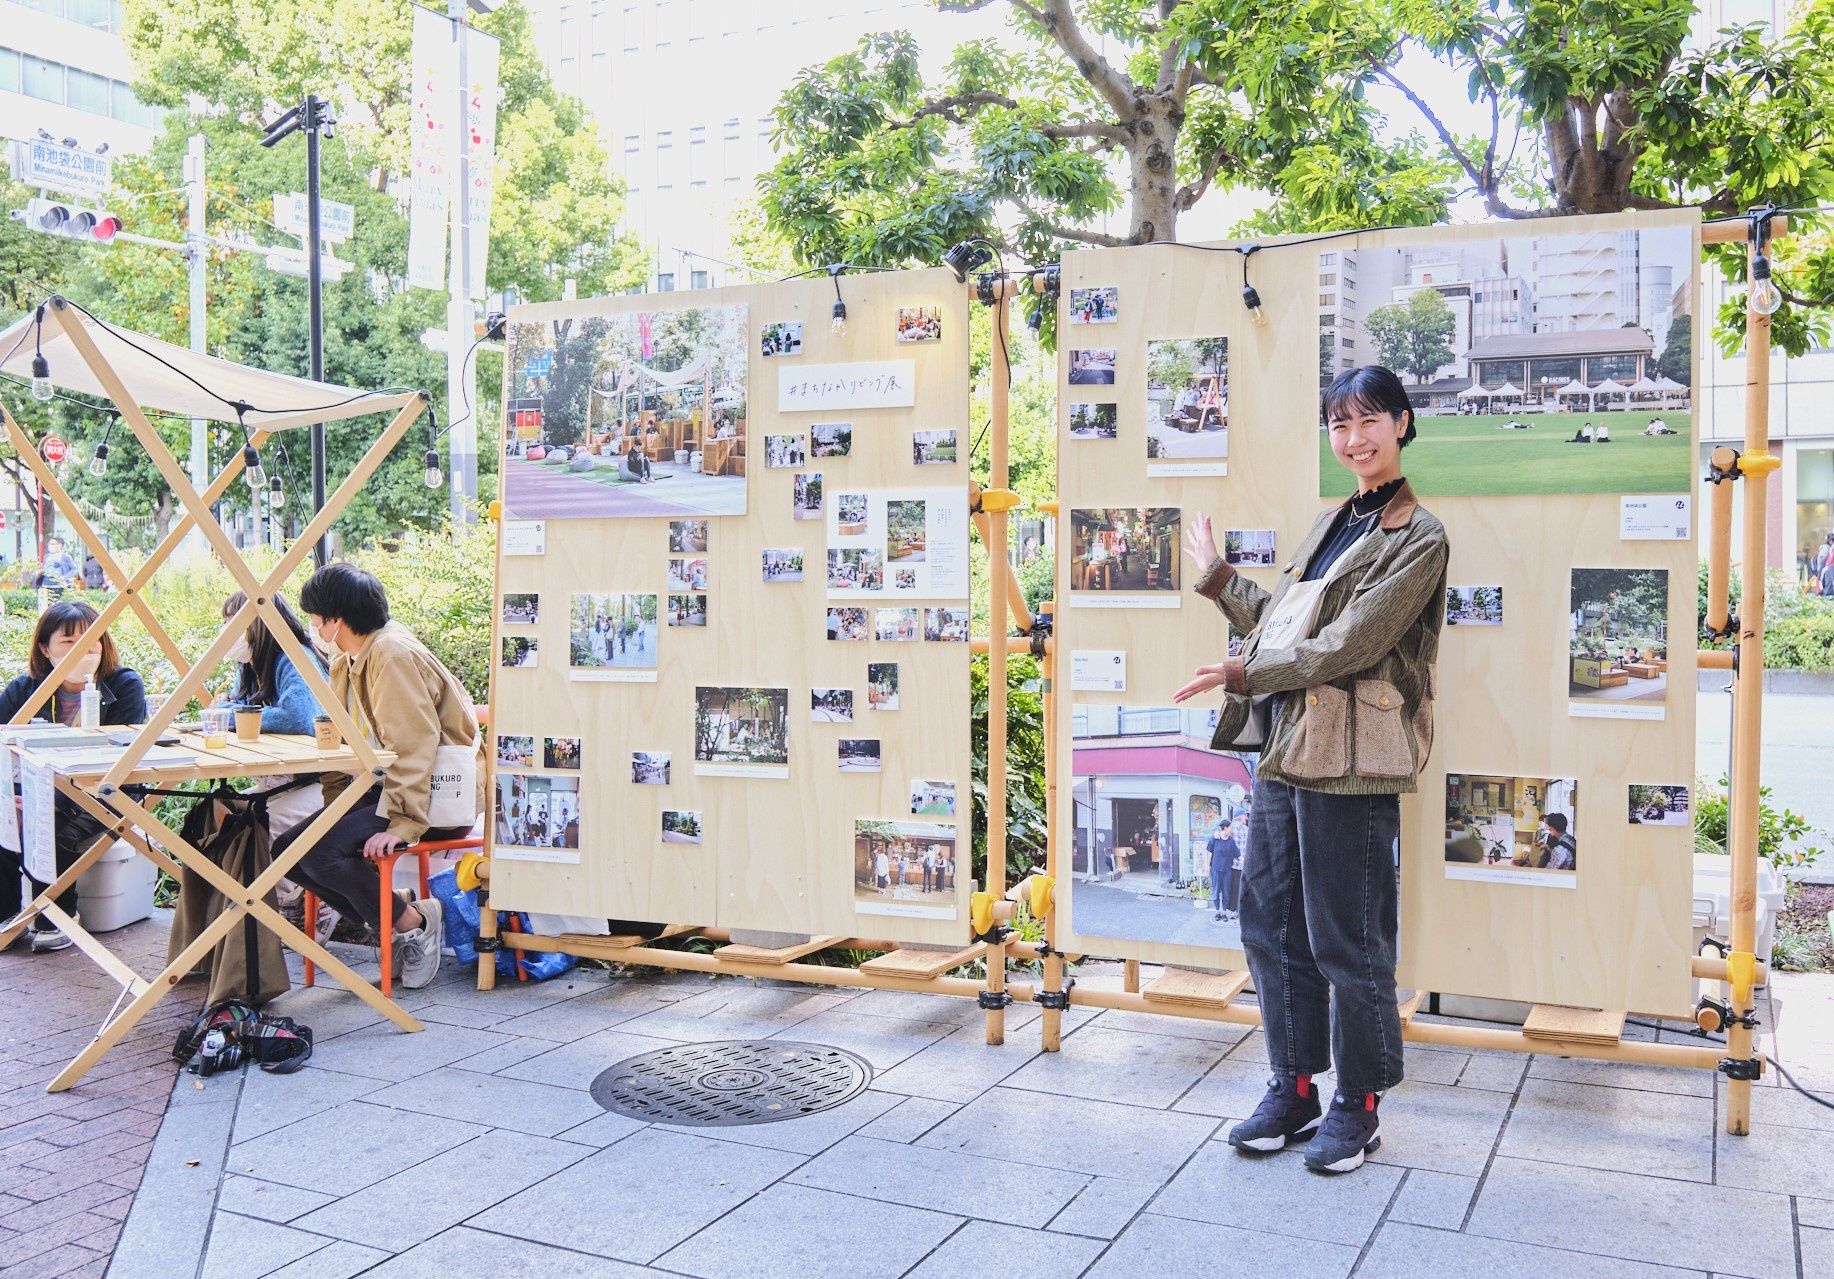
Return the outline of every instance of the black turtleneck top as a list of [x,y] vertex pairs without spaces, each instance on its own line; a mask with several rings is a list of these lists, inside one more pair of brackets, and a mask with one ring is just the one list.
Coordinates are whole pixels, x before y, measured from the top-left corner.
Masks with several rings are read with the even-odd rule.
[[1307,565],[1301,581],[1313,581],[1325,576],[1335,562],[1381,521],[1378,513],[1398,491],[1404,482],[1404,478],[1398,478],[1368,492],[1356,495],[1338,512],[1326,537]]

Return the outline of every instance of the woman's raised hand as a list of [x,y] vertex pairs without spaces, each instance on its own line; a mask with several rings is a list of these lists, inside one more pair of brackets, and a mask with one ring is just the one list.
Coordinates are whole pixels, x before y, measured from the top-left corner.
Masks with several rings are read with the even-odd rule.
[[1199,513],[1193,515],[1185,530],[1184,549],[1195,562],[1199,572],[1205,571],[1218,556],[1218,552],[1210,518],[1206,515]]
[[1175,692],[1172,699],[1175,704],[1180,704],[1203,693],[1222,686],[1224,679],[1224,664],[1219,664],[1199,666],[1196,671],[1196,677]]

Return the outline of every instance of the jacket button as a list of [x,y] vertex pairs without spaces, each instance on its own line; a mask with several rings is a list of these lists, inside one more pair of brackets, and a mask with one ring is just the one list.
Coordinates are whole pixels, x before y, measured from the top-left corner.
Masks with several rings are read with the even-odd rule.
[[1316,695],[1309,695],[1307,699],[1308,705],[1316,705],[1318,700]]
[[1385,696],[1380,697],[1380,705],[1385,708],[1389,706],[1389,699]]

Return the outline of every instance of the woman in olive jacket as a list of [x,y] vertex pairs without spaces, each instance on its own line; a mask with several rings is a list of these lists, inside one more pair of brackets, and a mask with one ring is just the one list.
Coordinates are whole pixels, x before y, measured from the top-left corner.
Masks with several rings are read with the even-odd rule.
[[[1421,507],[1401,473],[1401,448],[1415,436],[1414,413],[1399,378],[1385,367],[1362,367],[1340,373],[1324,394],[1323,411],[1335,457],[1358,479],[1358,494],[1321,514],[1271,593],[1238,574],[1219,557],[1208,517],[1197,515],[1186,535],[1186,549],[1203,571],[1194,589],[1217,604],[1233,630],[1246,636],[1240,655],[1199,670],[1174,696],[1178,703],[1219,687],[1228,695],[1212,746],[1224,749],[1237,740],[1256,700],[1267,694],[1272,718],[1257,765],[1250,845],[1243,871],[1240,933],[1258,994],[1273,1079],[1256,1114],[1230,1131],[1230,1142],[1243,1151],[1268,1152],[1307,1137],[1306,1164],[1322,1172],[1350,1171],[1379,1144],[1378,1097],[1404,1077],[1395,977],[1398,904],[1396,869],[1400,793],[1413,791],[1432,742],[1433,666],[1443,619],[1448,543],[1441,523]],[[1338,1089],[1325,1114],[1311,1079],[1336,1061]]]

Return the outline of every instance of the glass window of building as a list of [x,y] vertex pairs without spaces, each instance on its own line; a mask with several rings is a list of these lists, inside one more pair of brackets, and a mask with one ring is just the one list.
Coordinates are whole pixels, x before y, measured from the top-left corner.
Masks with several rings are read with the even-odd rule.
[[1825,567],[1834,547],[1828,540],[1834,533],[1834,448],[1799,448],[1796,457],[1797,543],[1798,568],[1805,582],[1808,575]]
[[636,52],[640,49],[641,35],[641,23],[639,10],[635,5],[625,6],[622,12],[622,47],[625,52]]
[[656,137],[656,160],[657,190],[662,191],[673,190],[675,158],[671,131],[659,131]]
[[13,50],[0,48],[0,91],[13,92],[20,92],[21,55]]
[[23,91],[27,96],[62,104],[65,100],[65,68],[63,64],[27,55],[23,61]]
[[676,278],[674,272],[659,273],[657,277],[658,290],[662,292],[674,291]]
[[68,105],[76,109],[93,114],[104,116],[109,115],[109,80],[105,77],[73,68],[68,71]]
[[64,7],[63,0],[22,0],[27,6],[52,15],[60,17],[64,16]]
[[653,15],[653,31],[655,48],[660,49],[671,47],[675,37],[675,24],[678,6],[670,0],[656,0]]
[[695,290],[709,288],[709,272],[705,270],[693,270],[691,274],[691,287]]
[[109,0],[67,0],[66,16],[71,20],[101,31],[115,30],[113,6]]

